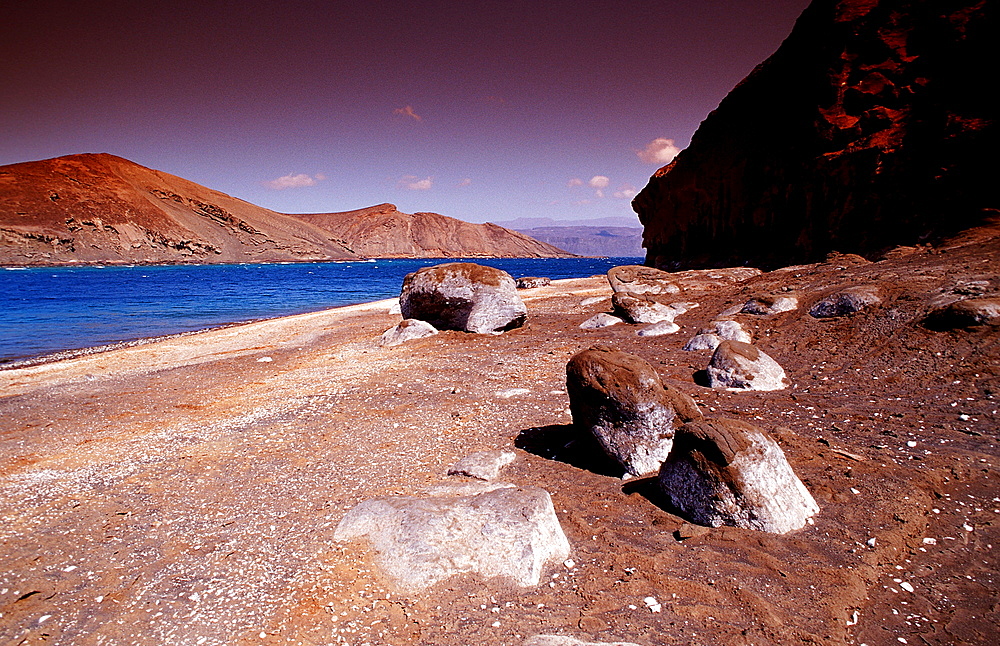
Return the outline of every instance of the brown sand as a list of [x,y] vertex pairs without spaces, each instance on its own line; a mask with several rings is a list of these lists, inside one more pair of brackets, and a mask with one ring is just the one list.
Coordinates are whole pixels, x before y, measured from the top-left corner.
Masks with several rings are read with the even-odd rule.
[[[996,447],[1000,384],[1000,335],[995,327],[936,333],[919,325],[932,297],[962,281],[983,280],[1000,292],[1000,244],[993,238],[935,254],[924,251],[873,264],[834,262],[768,273],[736,286],[691,288],[673,298],[701,304],[678,318],[679,334],[642,338],[628,324],[585,332],[577,324],[610,306],[609,300],[583,307],[586,296],[611,296],[604,278],[565,281],[523,292],[529,309],[528,326],[497,337],[448,332],[393,348],[379,348],[376,337],[399,320],[383,302],[251,324],[0,373],[0,644],[511,644],[539,632],[644,644],[901,644],[992,643],[1000,615],[996,606],[1000,508]],[[822,508],[814,524],[784,537],[724,527],[681,541],[691,528],[667,508],[650,481],[629,481],[570,426],[564,367],[573,354],[598,342],[648,359],[668,381],[695,397],[706,413],[748,420],[770,431]],[[332,530],[349,507],[374,495],[413,494],[444,479],[448,466],[474,450],[515,448],[518,458],[502,478],[548,489],[573,550],[572,567],[554,563],[540,587],[524,589],[468,576],[453,578],[417,598],[400,594],[374,570],[364,545],[333,543]],[[766,394],[713,391],[696,382],[711,353],[680,351],[685,341],[728,305],[787,287],[802,295],[804,308],[769,317],[739,316],[760,347],[785,367],[794,387]],[[883,305],[844,319],[815,320],[805,310],[835,285],[879,283],[887,296]],[[642,601],[652,595],[663,605],[655,614]]]

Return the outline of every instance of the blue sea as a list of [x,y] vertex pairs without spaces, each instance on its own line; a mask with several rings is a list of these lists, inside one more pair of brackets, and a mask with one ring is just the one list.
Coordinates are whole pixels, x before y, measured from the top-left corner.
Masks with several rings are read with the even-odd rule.
[[[18,268],[0,268],[0,365],[18,365],[24,360],[64,352],[202,330],[231,324],[313,311],[398,296],[404,275],[419,268],[453,260],[410,259],[319,263]],[[614,265],[641,264],[641,258],[574,258],[570,259],[477,259],[471,261],[505,270],[514,277],[543,276],[551,279],[585,277],[604,273]]]

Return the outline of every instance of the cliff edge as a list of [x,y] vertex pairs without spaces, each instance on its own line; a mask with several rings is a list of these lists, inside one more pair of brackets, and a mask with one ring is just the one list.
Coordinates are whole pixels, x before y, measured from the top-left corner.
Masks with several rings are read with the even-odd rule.
[[645,229],[646,264],[663,268],[748,264],[769,267],[819,259],[832,250],[875,256],[894,246],[936,240],[977,224],[1000,208],[996,189],[997,103],[986,96],[999,69],[988,34],[996,33],[996,6],[983,1],[923,2],[900,0],[815,0],[799,18],[792,32],[776,52],[740,83],[702,123],[688,147],[670,164],[658,170],[632,203]]

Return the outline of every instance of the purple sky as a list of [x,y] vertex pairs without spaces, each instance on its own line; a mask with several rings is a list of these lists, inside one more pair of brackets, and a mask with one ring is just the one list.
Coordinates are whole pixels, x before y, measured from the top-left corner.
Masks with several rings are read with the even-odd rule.
[[665,158],[641,153],[657,140],[670,139],[683,149],[698,125],[735,84],[778,47],[808,0],[720,0],[588,2],[558,0],[430,2],[211,1],[35,1],[6,3],[0,33],[0,165],[82,152],[110,152],[282,212],[337,212],[392,201],[405,212],[432,211],[475,222],[531,217],[578,219],[631,215],[629,200]]

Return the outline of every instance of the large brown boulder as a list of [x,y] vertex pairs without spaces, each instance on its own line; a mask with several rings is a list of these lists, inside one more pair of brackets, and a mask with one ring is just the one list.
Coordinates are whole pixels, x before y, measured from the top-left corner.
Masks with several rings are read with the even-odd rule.
[[405,276],[400,297],[402,317],[426,321],[438,329],[448,329],[479,333],[497,333],[522,326],[526,322],[527,310],[517,291],[513,277],[501,270],[472,263],[448,263],[421,269]]
[[739,84],[701,124],[688,146],[669,165],[659,169],[632,202],[644,227],[645,264],[660,268],[741,264],[769,267],[821,260],[830,250],[875,255],[894,246],[942,237],[980,223],[986,210],[997,206],[995,182],[999,121],[988,77],[994,71],[996,3],[967,0],[951,2],[914,2],[907,0],[813,0],[780,48]]
[[696,523],[713,527],[727,525],[776,533],[784,533],[803,527],[819,509],[810,493],[791,469],[780,447],[760,429],[747,423],[730,419],[707,419],[686,424],[677,430],[672,452],[661,468],[659,478],[660,487],[674,505]]
[[651,365],[639,357],[602,346],[594,346],[573,356],[567,366],[567,387],[573,421],[576,426],[593,434],[607,453],[633,475],[643,475],[656,472],[671,450],[675,429],[685,422],[701,418],[701,413],[692,398],[680,391],[662,383],[658,374]]

